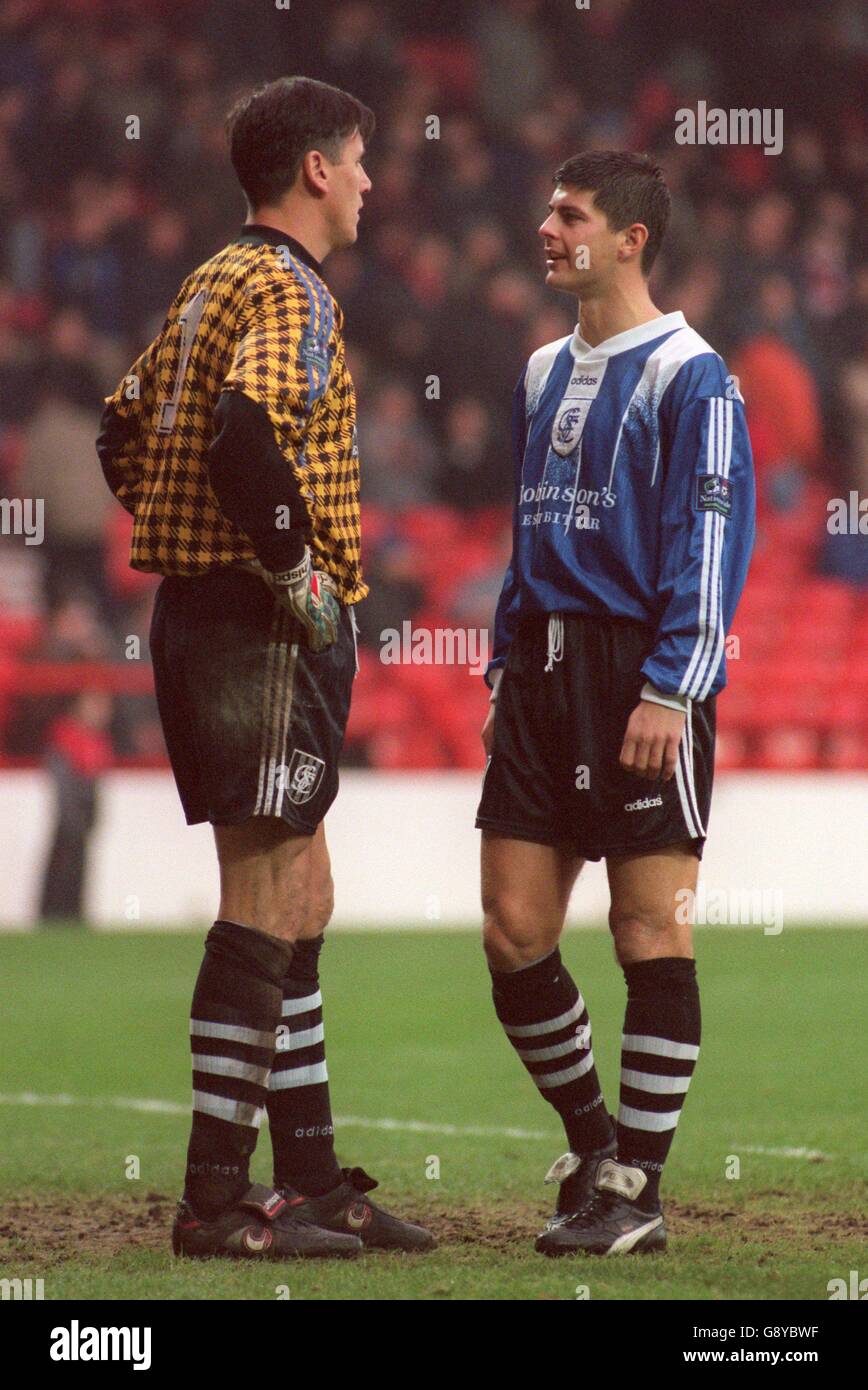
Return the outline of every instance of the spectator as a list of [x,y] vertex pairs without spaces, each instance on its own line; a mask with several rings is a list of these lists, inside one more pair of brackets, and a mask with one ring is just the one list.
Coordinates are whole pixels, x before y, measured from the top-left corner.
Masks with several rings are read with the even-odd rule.
[[511,505],[514,495],[514,472],[509,455],[504,452],[484,402],[475,396],[463,396],[448,407],[439,487],[441,500],[461,511],[473,510],[498,503]]
[[83,926],[88,841],[98,818],[98,778],[112,763],[112,747],[106,731],[111,711],[111,698],[96,692],[88,692],[79,696],[68,714],[55,720],[49,731],[46,765],[52,783],[54,802],[54,823],[50,848],[44,871],[39,912],[40,925]]
[[436,454],[432,435],[421,414],[422,383],[416,392],[401,382],[393,380],[382,386],[376,396],[371,413],[359,421],[359,439],[360,455],[365,461],[365,495],[369,502],[397,508],[422,505],[433,500]]
[[82,587],[109,617],[110,607],[104,585],[104,532],[111,499],[94,457],[94,421],[98,416],[102,396],[90,367],[91,332],[81,312],[65,309],[53,320],[49,332],[49,351],[44,365],[39,403],[27,427],[21,476],[22,496],[44,502],[45,525],[42,546],[46,605],[52,610],[71,588]]

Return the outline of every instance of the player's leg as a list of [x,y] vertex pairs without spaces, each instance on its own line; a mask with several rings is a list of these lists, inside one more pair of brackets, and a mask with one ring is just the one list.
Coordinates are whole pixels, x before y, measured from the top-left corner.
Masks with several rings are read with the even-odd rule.
[[[193,1115],[184,1196],[174,1234],[176,1252],[189,1254],[250,1253],[345,1255],[355,1251],[289,1210],[284,1195],[250,1182],[249,1165],[268,1098],[276,1032],[280,1023],[284,980],[291,963],[294,941],[307,919],[309,885],[309,840],[274,818],[254,817],[239,825],[214,827],[221,881],[220,915],[210,930],[193,997],[190,1022],[193,1075]],[[256,1216],[268,1224],[251,1225]]]
[[310,885],[310,860],[311,836],[295,833],[290,825],[275,816],[253,816],[239,825],[213,825],[219,870],[220,888],[219,919],[240,923],[274,937],[291,946],[303,932],[308,920]]
[[286,1199],[272,1189],[250,1183],[249,1164],[264,1113],[282,1003],[282,984],[307,913],[309,833],[256,805],[263,795],[277,790],[273,737],[286,711],[294,669],[294,647],[267,591],[252,577],[226,571],[192,580],[166,581],[158,594],[151,636],[157,694],[166,741],[187,821],[213,823],[220,874],[220,909],[207,938],[192,1001],[190,1023],[193,1077],[193,1112],[184,1193],[172,1234],[176,1254],[212,1255],[350,1254],[361,1248],[357,1241],[339,1242],[289,1212]]
[[659,1197],[659,1181],[698,1054],[700,1038],[700,1010],[689,924],[682,920],[683,891],[695,891],[698,861],[691,843],[642,854],[609,856],[607,866],[611,895],[610,923],[616,955],[627,980],[628,998],[622,1043],[621,1098],[617,1130],[617,1154],[598,1164],[592,1200],[565,1224],[540,1236],[537,1248],[550,1255],[577,1254],[648,1253],[666,1249],[666,1230]]
[[550,1168],[545,1181],[560,1184],[556,1210],[549,1226],[558,1225],[590,1198],[599,1161],[614,1154],[615,1127],[603,1100],[595,1066],[588,1008],[560,957],[558,945],[571,892],[589,847],[592,858],[594,819],[588,808],[587,771],[595,788],[598,783],[597,745],[586,714],[596,706],[580,682],[588,662],[558,614],[520,621],[499,686],[489,762],[476,822],[483,831],[483,890],[485,934],[496,1011],[509,1039],[540,1092],[562,1118],[569,1148]]
[[700,1003],[689,917],[683,906],[695,893],[699,862],[690,844],[643,855],[613,857],[607,861],[611,898],[610,923],[616,956],[623,970],[628,990],[622,1049],[618,1145],[618,1162],[642,1172],[646,1180],[637,1204],[648,1211],[658,1210],[660,1179],[699,1053],[701,1024]]
[[604,1103],[595,1066],[588,1009],[561,958],[558,945],[572,889],[583,862],[566,849],[482,832],[482,888],[484,919],[484,945],[491,975],[495,1010],[508,1038],[541,1094],[561,1116],[571,1154],[579,1155],[606,1148],[613,1139],[613,1123]]
[[282,1005],[276,1052],[269,1085],[268,1112],[274,1159],[274,1186],[287,1186],[309,1196],[318,1196],[334,1188],[343,1179],[334,1152],[334,1135],[329,1093],[319,972],[319,959],[325,931],[333,909],[333,883],[324,827],[321,823],[310,840],[306,858],[305,913],[291,961],[282,982]]
[[693,888],[708,816],[713,758],[713,709],[694,707],[687,715],[674,778],[642,783],[619,765],[624,732],[643,685],[642,666],[651,636],[638,625],[584,620],[567,629],[565,661],[573,639],[577,644],[575,708],[581,711],[592,758],[588,809],[593,821],[593,851],[606,859],[611,895],[611,923],[617,956],[627,975],[629,999],[624,1033],[632,1045],[623,1055],[620,1138],[623,1146],[598,1165],[591,1201],[559,1228],[543,1234],[536,1247],[547,1254],[641,1252],[665,1249],[666,1233],[658,1195],[659,1174],[698,1048],[699,1010],[689,933],[679,890]]
[[325,930],[333,911],[333,882],[324,826],[322,822],[310,840],[307,857],[306,912],[282,986],[282,1012],[267,1104],[274,1159],[274,1185],[286,1195],[302,1194],[309,1200],[293,1209],[317,1225],[330,1231],[358,1234],[366,1246],[411,1251],[430,1249],[435,1245],[430,1233],[385,1211],[366,1196],[378,1184],[359,1168],[342,1169],[336,1158],[325,1046],[322,997],[319,978],[319,961]]

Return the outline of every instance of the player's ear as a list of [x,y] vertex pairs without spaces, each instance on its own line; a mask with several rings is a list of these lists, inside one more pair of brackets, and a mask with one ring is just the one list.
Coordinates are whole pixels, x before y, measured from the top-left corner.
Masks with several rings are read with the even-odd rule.
[[301,176],[305,187],[312,193],[325,193],[327,186],[327,175],[324,156],[319,150],[314,149],[306,152],[303,156],[301,168]]
[[618,254],[618,260],[633,260],[641,256],[642,251],[648,239],[648,229],[643,223],[633,223],[621,233],[621,243]]

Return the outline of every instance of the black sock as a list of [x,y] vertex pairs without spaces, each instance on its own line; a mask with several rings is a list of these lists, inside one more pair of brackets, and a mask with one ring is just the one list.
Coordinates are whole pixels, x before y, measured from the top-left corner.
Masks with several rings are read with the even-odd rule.
[[614,1136],[614,1125],[603,1100],[594,1063],[588,1011],[556,948],[547,957],[517,971],[491,971],[495,1009],[508,1037],[543,1096],[562,1117],[570,1150],[579,1153],[605,1147]]
[[274,1158],[275,1185],[287,1185],[313,1198],[331,1190],[343,1180],[334,1151],[334,1137],[325,1054],[322,1002],[318,974],[318,960],[323,941],[323,937],[296,942],[293,960],[283,981],[282,1015],[269,1085],[267,1105]]
[[618,1131],[618,1161],[641,1168],[648,1180],[637,1205],[650,1211],[658,1203],[660,1178],[699,1052],[701,1029],[700,1001],[694,959],[670,956],[624,966],[628,995],[624,1029]]
[[217,920],[209,931],[192,1001],[190,1027],[193,1070],[193,1106],[192,1129],[188,1150],[185,1194],[199,1219],[210,1220],[235,1200],[249,1187],[249,1159],[254,1149],[263,1113],[281,1003],[281,980],[288,966],[292,945],[241,924]]

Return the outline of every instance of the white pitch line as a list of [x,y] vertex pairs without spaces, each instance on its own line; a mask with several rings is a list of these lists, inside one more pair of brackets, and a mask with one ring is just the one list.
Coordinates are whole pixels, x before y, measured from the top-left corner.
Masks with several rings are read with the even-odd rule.
[[743,1153],[810,1160],[832,1160],[835,1156],[818,1150],[803,1147],[767,1147],[759,1145],[744,1145],[732,1144],[733,1151]]
[[[463,1126],[447,1123],[350,1116],[336,1116],[334,1122],[337,1126],[406,1133],[431,1134],[456,1137],[513,1139],[523,1141],[554,1141],[559,1137],[553,1132],[511,1127],[483,1126]],[[190,1117],[191,1105],[158,1099],[119,1097],[77,1097],[67,1093],[50,1095],[31,1092],[0,1093],[0,1105],[40,1107],[84,1107],[107,1108],[137,1112]],[[806,1160],[833,1160],[835,1155],[803,1147],[767,1147],[759,1145],[731,1144],[733,1152]]]
[[107,1108],[164,1114],[190,1116],[191,1106],[168,1101],[119,1097],[102,1098],[94,1097],[76,1097],[66,1093],[43,1095],[31,1092],[24,1092],[16,1094],[0,1094],[0,1104],[36,1107],[86,1107]]
[[[339,1126],[411,1133],[427,1133],[458,1137],[507,1138],[521,1140],[543,1140],[551,1142],[558,1137],[552,1132],[509,1127],[461,1126],[452,1124],[387,1118],[369,1118],[353,1116],[336,1116],[334,1123]],[[0,1094],[0,1105],[40,1107],[71,1107],[78,1106],[127,1110],[145,1113],[190,1116],[192,1107],[180,1103],[155,1099],[118,1097],[76,1097],[67,1093],[47,1095],[30,1092]]]
[[540,1131],[509,1127],[461,1126],[445,1123],[439,1123],[408,1120],[404,1121],[386,1118],[374,1119],[350,1116],[335,1117],[335,1125],[391,1131],[415,1133],[426,1133],[462,1137],[492,1137],[525,1140],[544,1140],[551,1143],[558,1138],[554,1132]]

